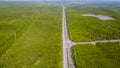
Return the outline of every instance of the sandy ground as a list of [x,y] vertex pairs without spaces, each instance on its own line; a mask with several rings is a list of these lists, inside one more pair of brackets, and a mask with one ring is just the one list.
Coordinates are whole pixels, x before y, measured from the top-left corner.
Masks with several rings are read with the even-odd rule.
[[114,18],[107,16],[101,15],[89,14],[84,14],[81,16],[87,16],[96,17],[100,19],[101,20],[116,20]]

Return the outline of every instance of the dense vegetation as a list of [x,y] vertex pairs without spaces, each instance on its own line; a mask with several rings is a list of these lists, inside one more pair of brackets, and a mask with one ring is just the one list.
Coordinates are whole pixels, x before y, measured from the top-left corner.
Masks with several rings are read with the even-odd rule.
[[[71,40],[76,42],[85,41],[90,41],[103,40],[116,39],[120,39],[120,11],[119,13],[120,8],[120,4],[116,3],[117,4],[109,3],[111,4],[106,3],[100,4],[102,3],[96,3],[98,4],[92,3],[81,3],[76,4],[72,3],[74,4],[68,4],[66,5],[67,9],[67,20],[70,37]],[[98,43],[95,45],[88,44],[84,45],[76,45],[72,47],[73,57],[73,58],[75,65],[76,68],[120,68],[120,64],[119,66],[120,61],[119,56],[120,58],[120,43],[118,42],[114,43]],[[117,20],[101,20],[97,18],[93,17],[81,16],[84,14],[96,14],[101,15],[110,16],[116,19]]]
[[120,43],[118,42],[114,43],[98,43],[95,45],[85,44],[87,45],[76,45],[72,47],[73,54],[73,58],[75,61],[74,60],[75,66],[77,68],[120,68],[120,63],[119,65],[120,61],[120,57],[119,59],[120,55]]
[[[5,43],[4,45],[1,45],[3,50],[6,49],[6,46],[4,46],[5,44],[8,46],[9,45],[9,49],[7,46],[7,48],[6,52],[7,53],[2,54],[0,58],[0,67],[3,68],[61,68],[62,66],[62,61],[61,38],[61,17],[62,17],[60,5],[43,4],[37,3],[39,4],[30,4],[32,3],[25,4],[21,3],[17,3],[15,4],[11,3],[9,4],[1,4],[0,7],[0,41],[1,39],[0,43],[4,42],[5,40],[6,42]],[[22,32],[18,32],[17,35],[21,33],[21,34],[18,38],[15,39],[13,34],[13,33],[18,31],[20,30]],[[6,41],[12,35],[13,35],[13,38],[11,42]],[[23,27],[27,29],[21,29],[21,27],[25,24],[26,24],[28,25]],[[9,43],[13,42],[12,43],[10,46]],[[29,22],[30,24],[29,26],[28,24]]]
[[[109,3],[111,4],[100,4],[82,3],[84,4],[80,3],[81,4],[77,3],[79,4],[68,4],[66,5],[67,9],[66,12],[67,10],[67,20],[68,26],[70,37],[71,40],[74,41],[78,42],[83,41],[88,41],[103,40],[116,39],[120,39],[120,14],[119,9],[120,11],[120,5],[113,4]],[[81,16],[84,14],[94,14],[103,15],[110,16],[116,19],[117,20],[101,20],[97,18],[93,17]]]
[[24,8],[25,5],[21,4],[23,5],[17,5],[2,3],[4,4],[0,3],[0,56],[6,52],[6,51],[15,41],[16,40],[25,32],[30,25],[31,24],[35,21],[33,21],[34,16],[32,16],[36,14],[32,13],[36,11],[35,10],[31,11],[33,10],[30,11],[31,8],[29,7]]

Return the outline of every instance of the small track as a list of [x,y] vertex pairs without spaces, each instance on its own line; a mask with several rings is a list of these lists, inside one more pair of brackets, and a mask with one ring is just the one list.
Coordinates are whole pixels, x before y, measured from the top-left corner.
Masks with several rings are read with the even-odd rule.
[[89,44],[96,45],[96,43],[100,43],[113,42],[120,42],[120,39],[116,40],[101,40],[97,41],[85,42],[71,42],[73,45],[71,47],[77,44]]

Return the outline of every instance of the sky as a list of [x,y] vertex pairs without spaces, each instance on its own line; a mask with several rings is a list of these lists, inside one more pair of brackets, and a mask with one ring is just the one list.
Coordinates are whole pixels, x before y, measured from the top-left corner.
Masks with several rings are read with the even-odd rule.
[[1,1],[120,1],[120,0],[0,0]]

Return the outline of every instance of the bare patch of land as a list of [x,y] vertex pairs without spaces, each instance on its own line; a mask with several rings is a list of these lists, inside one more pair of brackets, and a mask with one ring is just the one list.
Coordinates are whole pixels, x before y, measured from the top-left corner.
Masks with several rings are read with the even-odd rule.
[[114,18],[107,16],[101,15],[89,14],[84,14],[81,16],[86,16],[95,17],[99,18],[101,20],[116,20]]

